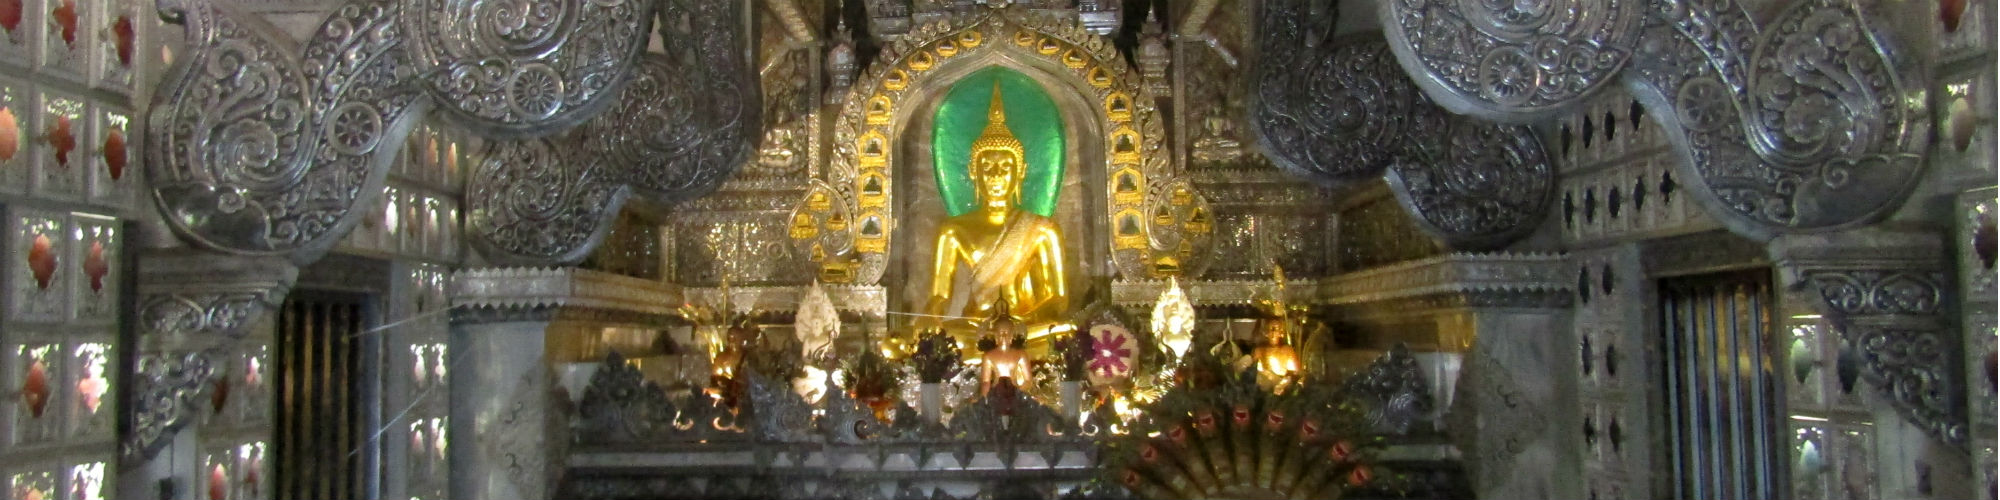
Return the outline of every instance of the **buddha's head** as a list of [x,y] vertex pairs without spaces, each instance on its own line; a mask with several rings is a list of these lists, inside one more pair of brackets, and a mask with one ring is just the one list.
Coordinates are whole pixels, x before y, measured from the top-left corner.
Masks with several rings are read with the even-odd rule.
[[981,135],[972,145],[968,173],[972,179],[982,205],[987,206],[1012,206],[1018,201],[1019,185],[1026,170],[1024,147],[1007,126],[1004,106],[997,82],[989,106],[989,121]]

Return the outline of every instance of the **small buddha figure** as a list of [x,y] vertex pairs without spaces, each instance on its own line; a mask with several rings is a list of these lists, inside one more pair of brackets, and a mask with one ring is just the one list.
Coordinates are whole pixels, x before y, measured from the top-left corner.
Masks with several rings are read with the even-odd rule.
[[[1021,345],[1017,336],[1018,322],[1003,312],[995,315],[989,328],[996,345],[985,352],[982,358],[980,376],[982,396],[990,395],[996,386],[1004,387],[1003,391],[1015,389],[1032,383],[1032,375],[1029,369],[1029,357]],[[995,310],[1005,311],[1005,304],[1000,304]]]
[[1253,355],[1257,368],[1257,382],[1260,387],[1282,395],[1295,381],[1300,371],[1300,361],[1296,350],[1289,341],[1287,322],[1283,318],[1266,319],[1263,324],[1265,341],[1264,345],[1256,348]]
[[761,331],[746,319],[739,319],[736,324],[727,330],[725,347],[712,359],[712,372],[710,394],[721,400],[725,406],[734,407],[738,396],[742,394],[742,378],[740,374],[749,352],[756,344]]
[[772,170],[788,170],[797,165],[799,161],[795,134],[791,127],[792,123],[781,123],[768,128],[759,152],[758,163],[765,168]]
[[[944,220],[938,228],[933,263],[932,284],[924,313],[930,314],[917,326],[919,330],[938,327],[962,337],[977,331],[976,319],[1002,312],[1023,322],[1021,335],[1032,346],[1046,347],[1049,334],[1074,330],[1061,320],[1068,310],[1061,232],[1052,219],[1020,208],[1021,184],[1028,171],[1023,146],[1009,128],[997,83],[989,105],[988,124],[972,145],[968,169],[977,198],[976,209]],[[995,303],[1012,305],[1005,312],[990,309]]]
[[1234,138],[1233,129],[1226,117],[1216,110],[1203,119],[1204,133],[1192,142],[1192,156],[1196,161],[1206,164],[1227,162],[1240,158],[1243,154],[1243,147],[1241,142]]

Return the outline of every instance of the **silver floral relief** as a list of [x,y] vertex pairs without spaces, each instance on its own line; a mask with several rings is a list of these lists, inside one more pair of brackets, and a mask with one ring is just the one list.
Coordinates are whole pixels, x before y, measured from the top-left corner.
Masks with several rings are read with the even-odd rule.
[[1644,0],[1390,0],[1378,8],[1385,33],[1400,62],[1435,101],[1454,112],[1490,119],[1520,122],[1562,111],[1614,79],[1633,56],[1648,8]]
[[1727,5],[1699,16],[1690,9],[1661,8],[1647,30],[1647,39],[1627,82],[1649,107],[1672,111],[1651,114],[1663,123],[1696,182],[1696,196],[1731,230],[1760,239],[1784,232],[1836,229],[1874,222],[1899,207],[1917,181],[1930,128],[1923,93],[1925,72],[1893,57],[1887,40],[1853,4],[1834,1],[1799,2],[1781,13],[1758,34]]
[[395,10],[387,0],[362,0],[343,5],[330,16],[301,51],[257,16],[240,14],[216,2],[161,2],[163,17],[186,25],[186,56],[176,63],[154,97],[148,130],[147,173],[154,182],[153,194],[168,224],[183,237],[209,249],[238,254],[285,255],[300,263],[314,260],[334,245],[361,217],[353,207],[382,183],[386,167],[421,104],[398,84],[399,63],[393,50],[400,37],[388,19]]
[[584,149],[573,137],[566,136],[515,141],[490,141],[478,155],[466,192],[467,218],[471,242],[488,260],[507,265],[538,265],[569,264],[582,260],[605,237],[628,192],[610,163],[583,153]]
[[748,160],[762,123],[761,87],[752,77],[751,63],[742,51],[713,49],[717,47],[741,47],[745,30],[738,18],[738,6],[729,2],[662,0],[659,5],[661,37],[670,54],[647,54],[639,61],[632,80],[622,91],[612,109],[576,130],[590,151],[619,168],[637,194],[666,205],[701,197],[715,190]]
[[452,121],[489,135],[507,137],[538,136],[569,129],[606,107],[631,70],[633,60],[646,48],[654,13],[654,0],[406,0],[397,22],[409,35],[403,43],[420,81]]
[[1419,228],[1452,248],[1461,250],[1490,249],[1503,246],[1533,230],[1544,216],[1556,190],[1555,171],[1538,138],[1528,127],[1493,124],[1462,116],[1450,116],[1437,139],[1408,141],[1410,151],[1385,174],[1392,191]]
[[1433,106],[1395,63],[1386,45],[1372,33],[1325,39],[1335,21],[1333,13],[1310,13],[1307,0],[1278,0],[1265,3],[1259,22],[1259,57],[1250,95],[1250,125],[1273,164],[1333,188],[1371,180],[1398,158],[1400,141],[1420,125],[1411,122]]
[[205,403],[202,392],[215,372],[213,357],[220,356],[220,352],[193,352],[177,356],[169,354],[145,354],[137,360],[131,389],[132,399],[131,415],[133,427],[122,446],[124,455],[133,460],[155,455],[170,442],[166,438],[189,423],[197,405]]

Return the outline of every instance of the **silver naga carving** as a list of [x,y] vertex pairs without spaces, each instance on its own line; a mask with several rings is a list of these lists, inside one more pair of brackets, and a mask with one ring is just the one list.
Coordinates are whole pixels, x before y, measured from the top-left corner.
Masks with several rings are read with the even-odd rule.
[[133,427],[122,447],[127,457],[150,457],[165,447],[169,440],[164,439],[189,422],[188,418],[202,402],[202,393],[216,369],[211,358],[221,355],[213,352],[194,352],[177,356],[161,354],[143,355],[137,360],[131,390],[133,407],[131,411]]
[[1457,249],[1486,249],[1504,245],[1532,230],[1554,194],[1554,170],[1533,131],[1525,127],[1500,125],[1448,113],[1431,102],[1395,63],[1388,46],[1372,33],[1329,38],[1336,15],[1309,2],[1282,0],[1265,3],[1259,21],[1261,54],[1252,93],[1251,123],[1272,163],[1332,187],[1350,186],[1385,175],[1403,209],[1431,236]]
[[286,255],[304,263],[317,259],[358,222],[357,202],[380,190],[388,163],[423,103],[398,83],[400,67],[393,5],[386,0],[360,0],[343,5],[325,22],[301,52],[283,35],[254,15],[239,14],[221,1],[163,0],[158,3],[162,18],[185,25],[187,54],[169,72],[155,96],[149,118],[146,168],[156,201],[167,224],[186,239],[213,250],[239,254]]
[[1683,177],[1695,179],[1695,196],[1732,231],[1763,241],[1782,233],[1851,227],[1880,219],[1898,207],[1915,185],[1931,125],[1926,117],[1928,74],[1915,54],[1900,50],[1876,2],[1860,0],[1807,0],[1794,2],[1761,27],[1741,3],[1729,0],[1694,2],[1574,2],[1551,0],[1507,3],[1397,0],[1381,11],[1395,53],[1427,94],[1455,110],[1498,120],[1524,121],[1569,108],[1615,75],[1650,109],[1681,156]]
[[398,22],[404,34],[404,48],[418,79],[450,119],[489,136],[538,136],[567,129],[598,113],[625,80],[634,60],[646,47],[653,18],[654,0],[403,0]]
[[672,54],[643,54],[632,80],[621,88],[610,110],[561,135],[547,138],[488,142],[466,193],[472,240],[488,259],[509,264],[540,265],[572,263],[583,259],[604,237],[629,192],[661,204],[672,204],[703,196],[717,188],[750,157],[761,121],[760,88],[751,78],[750,61],[738,50],[705,50],[706,47],[741,47],[744,33],[733,5],[727,2],[668,0],[659,4],[661,34]]

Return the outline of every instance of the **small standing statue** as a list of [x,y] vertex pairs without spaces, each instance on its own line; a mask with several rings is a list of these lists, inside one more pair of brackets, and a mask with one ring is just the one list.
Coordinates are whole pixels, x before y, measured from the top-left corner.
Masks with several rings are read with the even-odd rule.
[[756,344],[761,333],[761,329],[751,323],[747,317],[739,317],[735,324],[728,329],[726,343],[722,350],[713,358],[710,394],[720,400],[724,406],[734,408],[739,395],[743,394],[740,372],[750,351]]
[[1007,305],[1003,299],[995,309],[996,313],[990,321],[989,332],[996,344],[984,353],[981,370],[982,395],[991,397],[996,388],[1003,392],[999,395],[1011,399],[1014,390],[1032,382],[1032,375],[1029,369],[1029,358],[1018,338],[1020,325],[1008,312]]

